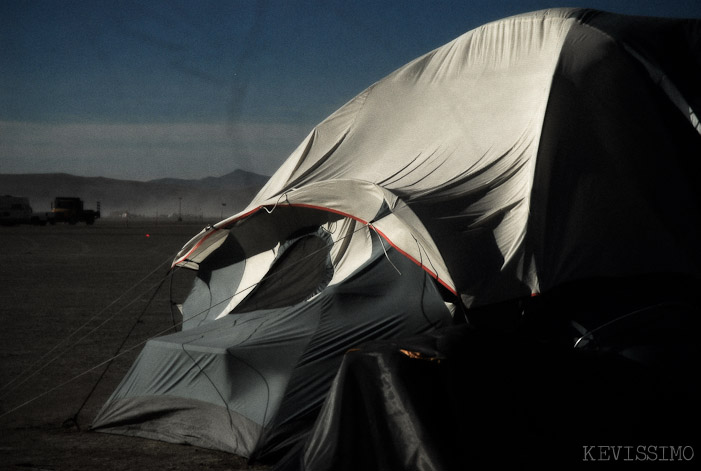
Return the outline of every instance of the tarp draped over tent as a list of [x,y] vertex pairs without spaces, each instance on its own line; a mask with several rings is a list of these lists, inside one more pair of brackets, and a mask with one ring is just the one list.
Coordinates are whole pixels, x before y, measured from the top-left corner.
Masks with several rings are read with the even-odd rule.
[[[391,205],[391,215],[408,223],[449,288],[459,293],[468,307],[540,292],[564,282],[600,275],[608,276],[660,271],[697,272],[699,229],[689,215],[699,209],[694,170],[698,168],[699,114],[700,46],[698,21],[630,17],[580,9],[555,9],[510,18],[485,25],[417,59],[367,89],[313,129],[243,213],[284,203],[296,192],[308,192],[307,203],[355,216],[370,193],[367,188],[350,188],[351,182],[371,183],[401,206]],[[417,245],[409,238],[397,246],[408,253]],[[241,219],[241,213],[217,225],[221,228]],[[344,180],[349,187],[335,187]],[[387,238],[396,237],[388,227]]]
[[244,211],[202,231],[177,254],[173,266],[199,270],[190,296],[183,306],[184,331],[151,341],[96,420],[95,429],[196,444],[256,457],[276,454],[304,436],[320,407],[345,350],[366,341],[418,334],[449,324],[454,307],[472,309],[546,292],[568,283],[598,278],[670,273],[699,277],[701,134],[701,21],[631,17],[583,9],[554,9],[516,16],[484,25],[415,60],[368,88],[314,128]]

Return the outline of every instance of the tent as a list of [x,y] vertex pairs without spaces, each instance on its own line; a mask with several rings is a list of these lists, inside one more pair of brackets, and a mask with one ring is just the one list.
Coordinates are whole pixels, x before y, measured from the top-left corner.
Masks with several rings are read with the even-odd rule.
[[[368,88],[315,127],[243,211],[200,232],[175,257],[174,268],[197,270],[197,276],[183,310],[183,331],[149,341],[137,361],[96,418],[94,429],[221,449],[256,459],[274,460],[307,437],[345,353],[367,343],[434,333],[466,318],[471,326],[490,325],[493,318],[517,326],[528,302],[576,285],[577,297],[545,311],[571,325],[572,315],[562,308],[600,297],[610,280],[627,280],[650,293],[672,274],[698,286],[700,261],[701,89],[701,21],[624,16],[585,9],[552,9],[521,15],[486,24],[413,61]],[[585,319],[578,346],[592,339],[591,333],[629,311],[595,309],[597,315]],[[325,433],[316,426],[312,448]]]
[[[223,450],[243,456],[273,460],[310,429],[344,353],[368,340],[394,338],[433,330],[452,321],[449,309],[426,273],[395,250],[382,245],[380,238],[366,226],[347,220],[323,226],[316,231],[305,232],[259,255],[241,259],[239,241],[230,235],[208,260],[222,254],[227,264],[202,262],[192,292],[183,306],[184,323],[183,331],[150,340],[110,400],[95,421],[95,429]],[[260,263],[270,268],[264,282],[250,284],[261,276]],[[345,252],[342,238],[351,234],[353,239]],[[245,288],[255,285],[249,294]]]

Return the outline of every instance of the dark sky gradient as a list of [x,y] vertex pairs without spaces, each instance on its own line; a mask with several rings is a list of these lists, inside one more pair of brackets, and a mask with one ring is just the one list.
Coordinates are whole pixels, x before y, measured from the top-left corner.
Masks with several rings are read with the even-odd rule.
[[[486,22],[519,13],[561,5],[542,1],[309,1],[92,1],[4,0],[0,6],[0,173],[35,173],[61,171],[77,174],[141,180],[163,177],[195,178],[222,175],[237,168],[270,174],[317,123],[368,86],[405,63]],[[623,13],[657,16],[701,17],[701,1],[696,0],[590,1],[585,6]]]

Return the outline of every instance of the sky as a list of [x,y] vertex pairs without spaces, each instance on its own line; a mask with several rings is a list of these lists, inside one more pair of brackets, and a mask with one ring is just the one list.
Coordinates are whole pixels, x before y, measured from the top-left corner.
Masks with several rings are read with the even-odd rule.
[[0,0],[0,173],[64,173],[142,181],[159,178],[199,178],[223,175],[237,169],[270,175],[319,122],[363,90],[406,63],[487,22],[520,13],[559,6],[578,6],[636,15],[701,18],[701,0],[600,0],[577,4],[529,0],[399,1],[329,0],[305,1],[221,0],[217,1],[113,0]]

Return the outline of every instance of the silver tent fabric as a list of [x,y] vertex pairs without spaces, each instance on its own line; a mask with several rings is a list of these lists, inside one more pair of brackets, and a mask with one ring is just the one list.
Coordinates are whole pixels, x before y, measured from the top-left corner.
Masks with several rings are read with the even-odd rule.
[[[313,129],[245,210],[218,225],[223,228],[238,222],[261,207],[295,203],[294,196],[304,191],[306,202],[357,217],[372,191],[384,191],[393,217],[375,221],[390,242],[428,270],[450,290],[460,294],[468,308],[545,291],[561,283],[596,276],[622,276],[659,271],[699,272],[699,235],[696,217],[700,206],[692,189],[697,181],[693,158],[701,153],[698,122],[700,70],[699,21],[630,17],[583,9],[552,9],[509,18],[482,26],[417,59],[367,89]],[[349,189],[333,188],[343,181]]]
[[[149,342],[142,355],[96,420],[96,429],[191,443],[256,457],[281,451],[309,429],[346,348],[373,339],[420,333],[450,321],[445,301],[457,301],[469,309],[537,294],[577,280],[661,273],[699,274],[701,137],[698,118],[701,107],[701,21],[630,17],[583,9],[554,9],[516,16],[484,25],[415,60],[366,89],[313,129],[245,210],[195,235],[175,258],[173,266],[198,269],[203,284],[195,287],[186,309],[195,317],[211,288],[221,293],[216,312],[207,311],[205,321],[188,323],[184,332]],[[278,249],[303,234],[339,226],[351,229],[332,234],[332,279],[312,276],[302,301],[285,308],[237,313],[237,306],[255,301],[248,284],[261,282],[275,263]],[[258,400],[272,385],[244,371],[252,364],[279,380],[275,404],[266,402],[264,415]],[[244,362],[237,362],[239,345],[255,323],[280,323],[270,331],[256,329]],[[314,330],[320,318],[327,321],[306,345],[296,343]]]

